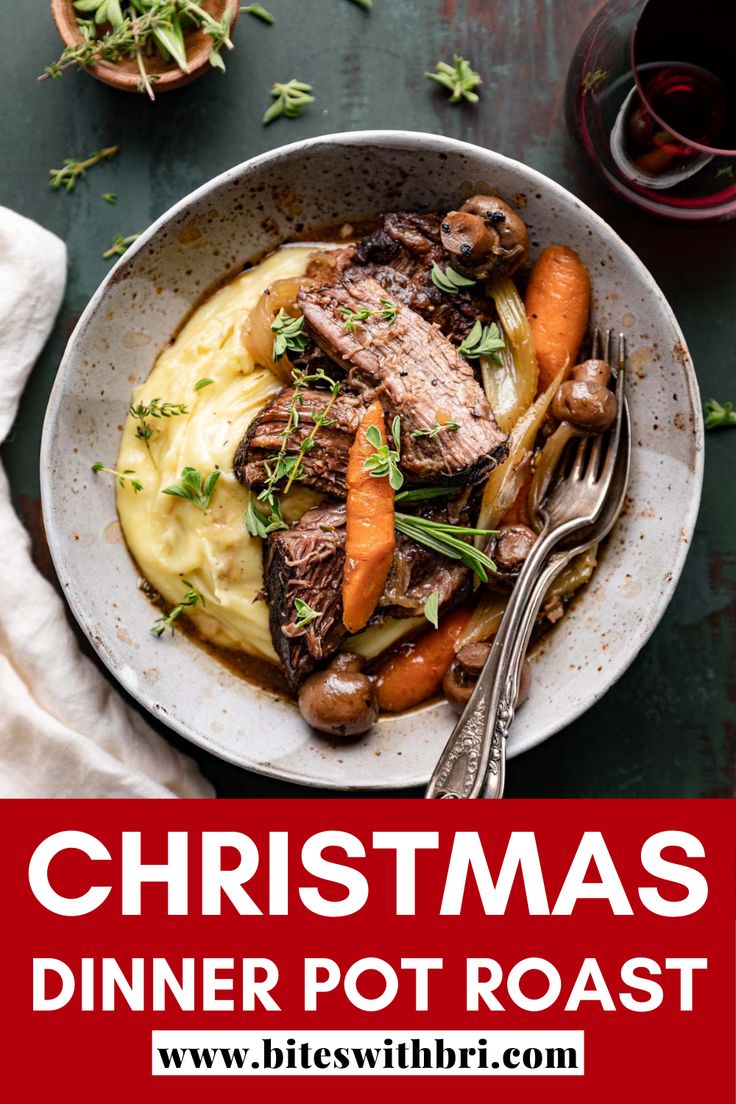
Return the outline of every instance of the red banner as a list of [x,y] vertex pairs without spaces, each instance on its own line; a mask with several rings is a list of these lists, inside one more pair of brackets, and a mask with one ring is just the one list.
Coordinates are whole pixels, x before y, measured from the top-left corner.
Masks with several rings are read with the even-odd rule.
[[361,1101],[416,1092],[437,1101],[460,1089],[515,1101],[643,1101],[707,1096],[709,1104],[734,1104],[734,922],[736,918],[736,802],[652,801],[458,802],[306,800],[194,802],[36,801],[0,803],[5,839],[3,1034],[7,1099],[75,1096],[79,1099],[185,1101],[210,1093],[234,1101],[247,1093],[279,1100],[307,1091],[326,1099]]

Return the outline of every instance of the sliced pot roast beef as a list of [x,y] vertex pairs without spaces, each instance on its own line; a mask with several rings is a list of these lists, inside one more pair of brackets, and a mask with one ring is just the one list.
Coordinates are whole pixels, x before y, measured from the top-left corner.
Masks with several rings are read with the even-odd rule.
[[[387,299],[387,290],[370,277],[325,286],[303,285],[297,297],[313,338],[345,370],[347,387],[363,396],[366,402],[379,397],[391,421],[397,414],[401,420],[401,467],[412,481],[479,482],[507,455],[506,437],[497,426],[489,405],[470,365],[444,336],[409,307],[401,306],[392,324],[381,318],[382,301]],[[344,311],[358,312],[363,308],[377,312],[348,330]],[[436,430],[450,422],[451,428]]]
[[[329,424],[321,425],[315,436],[315,446],[303,455],[299,482],[338,498],[346,498],[345,478],[348,454],[363,413],[363,406],[358,396],[349,394],[339,395],[327,414]],[[268,477],[267,464],[281,448],[294,396],[294,388],[284,388],[263,409],[253,421],[236,451],[233,464],[236,478],[247,487],[256,490],[263,486]],[[303,441],[313,431],[316,417],[326,411],[330,398],[329,392],[315,389],[303,391],[298,405],[299,423],[288,435],[287,455],[297,455]]]
[[[270,534],[266,548],[264,576],[272,638],[290,686],[294,689],[324,659],[339,649],[347,634],[342,622],[342,583],[345,555],[346,516],[344,504],[318,507],[309,511],[291,528]],[[440,616],[470,593],[471,574],[468,568],[419,545],[402,535],[398,535],[392,566],[373,623],[387,616],[399,618],[421,616],[427,599],[433,591],[438,590]],[[298,619],[295,602],[299,598],[320,615],[299,630],[296,626]]]

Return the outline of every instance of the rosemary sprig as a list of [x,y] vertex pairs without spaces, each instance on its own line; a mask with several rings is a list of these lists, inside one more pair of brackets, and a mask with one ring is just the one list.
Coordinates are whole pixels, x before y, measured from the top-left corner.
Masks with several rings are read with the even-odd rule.
[[434,590],[426,599],[423,612],[425,617],[436,630],[439,626],[438,624],[439,610],[439,590]]
[[313,620],[318,619],[322,616],[322,612],[315,610],[311,607],[302,599],[296,598],[294,602],[294,607],[297,615],[297,619],[295,623],[295,629],[300,630],[305,629]]
[[463,488],[459,486],[445,486],[441,487],[419,487],[412,489],[402,491],[396,494],[395,499],[396,503],[402,502],[422,501],[436,498],[449,497],[460,492]]
[[[279,485],[283,480],[287,480],[281,492],[286,495],[293,483],[301,478],[303,457],[314,447],[315,435],[321,427],[330,426],[329,412],[340,391],[340,382],[332,379],[320,368],[317,372],[309,374],[297,369],[292,370],[292,380],[294,392],[290,406],[286,424],[280,435],[282,443],[278,452],[263,463],[267,474],[266,482],[257,499],[266,502],[273,511],[278,501]],[[324,410],[312,412],[314,422],[312,430],[302,441],[296,454],[289,456],[288,449],[289,439],[292,433],[300,424],[300,406],[302,394],[309,384],[317,382],[325,382],[330,389],[330,398]]]
[[461,288],[469,287],[475,285],[476,281],[473,279],[465,277],[458,273],[449,265],[443,271],[435,261],[431,270],[431,279],[437,288],[447,294],[457,294]]
[[188,588],[184,597],[167,615],[159,617],[149,631],[156,637],[161,637],[169,628],[173,637],[175,630],[175,623],[186,607],[193,607],[200,603],[204,607],[206,603],[204,596],[198,592],[188,580],[182,578],[182,583]]
[[397,415],[392,422],[391,433],[395,447],[392,449],[388,443],[383,443],[381,434],[377,426],[371,426],[364,432],[367,440],[376,450],[365,459],[362,470],[369,472],[374,477],[388,477],[390,486],[396,492],[403,486],[404,478],[399,466],[400,460],[400,420]]
[[454,420],[449,420],[443,423],[438,422],[435,418],[434,425],[428,429],[417,429],[411,432],[412,438],[428,437],[430,439],[435,439],[442,431],[454,431],[460,428],[460,423]]
[[314,98],[311,94],[312,85],[292,79],[285,83],[275,82],[270,91],[274,101],[264,114],[262,121],[263,125],[268,125],[282,115],[287,118],[295,118],[299,116],[305,106],[314,102]]
[[209,507],[213,491],[221,472],[217,470],[211,472],[204,481],[200,471],[192,467],[185,466],[181,474],[181,482],[163,489],[161,493],[168,495],[182,498],[190,502],[203,511]]
[[345,320],[344,329],[353,334],[356,324],[364,322],[370,317],[377,315],[390,326],[395,322],[399,308],[396,304],[387,298],[380,298],[380,308],[372,309],[365,307],[361,307],[355,310],[345,307],[339,308],[339,312]]
[[425,74],[427,78],[437,82],[451,93],[449,103],[457,103],[464,99],[471,103],[477,103],[480,96],[473,90],[483,83],[479,74],[473,70],[468,60],[455,54],[453,66],[441,61],[437,63],[436,70]]
[[731,402],[727,402],[723,404],[714,399],[709,399],[705,406],[705,429],[711,429],[732,426],[736,426],[736,410]]
[[275,22],[274,16],[258,3],[254,3],[239,7],[240,12],[252,15],[268,25],[273,25]]
[[214,380],[208,376],[197,381],[194,386],[194,391],[198,392],[213,384]]
[[49,170],[50,179],[49,184],[52,188],[59,189],[63,186],[65,191],[69,192],[73,190],[77,181],[86,176],[87,170],[95,165],[116,155],[119,151],[119,146],[114,145],[97,151],[83,160],[77,160],[73,158],[66,158],[61,168]]
[[270,328],[275,334],[273,345],[273,359],[276,363],[283,358],[287,351],[298,353],[303,352],[308,343],[308,337],[304,332],[305,318],[301,316],[297,318],[291,316],[281,307]]
[[487,571],[495,571],[495,564],[487,554],[461,538],[465,536],[491,536],[495,531],[483,530],[436,521],[416,515],[409,515],[398,512],[395,515],[395,527],[398,532],[448,558],[461,561],[475,573],[482,582],[487,582]]
[[265,540],[271,532],[289,528],[282,517],[280,501],[275,497],[269,514],[265,514],[250,495],[249,502],[244,519],[246,529],[250,535]]
[[505,347],[505,343],[495,322],[485,327],[477,320],[458,348],[458,352],[467,359],[477,359],[481,357],[492,360],[497,364],[501,364],[499,351]]
[[122,256],[131,244],[140,236],[140,232],[126,236],[119,234],[115,235],[112,244],[101,256],[105,259],[109,259],[115,256]]
[[118,470],[105,466],[102,462],[98,461],[91,466],[94,473],[102,472],[113,475],[117,480],[120,486],[124,488],[128,481],[136,494],[143,490],[143,484],[136,478],[129,478],[135,474],[135,469],[128,469]]

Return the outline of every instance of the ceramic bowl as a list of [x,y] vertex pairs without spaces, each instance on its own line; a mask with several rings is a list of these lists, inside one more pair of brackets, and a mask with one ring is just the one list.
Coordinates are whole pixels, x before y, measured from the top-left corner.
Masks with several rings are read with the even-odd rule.
[[627,506],[593,579],[535,656],[531,697],[517,715],[508,748],[511,757],[550,737],[590,707],[620,677],[649,638],[673,594],[688,549],[699,505],[702,465],[702,418],[693,367],[677,323],[658,286],[630,248],[591,210],[564,189],[532,169],[490,151],[443,137],[407,132],[366,132],[333,135],[285,146],[231,169],[184,198],[149,228],[116,265],[90,301],[69,343],[51,395],[44,430],[41,465],[44,518],[53,558],[67,600],[94,647],[122,687],[168,726],[215,754],[251,770],[307,785],[377,790],[425,783],[450,731],[454,716],[444,702],[405,715],[383,718],[371,734],[350,747],[333,747],[307,729],[294,706],[244,682],[184,636],[159,641],[150,635],[151,605],[138,587],[138,574],[120,536],[112,483],[93,477],[90,466],[98,457],[115,457],[132,387],[146,378],[156,357],[208,286],[313,225],[354,220],[384,211],[448,209],[477,191],[498,193],[517,207],[529,225],[533,256],[549,243],[566,243],[576,248],[592,274],[594,323],[625,332],[630,352],[630,399],[634,444]]
[[[184,72],[171,61],[165,61],[156,53],[145,61],[147,72],[153,77],[155,94],[173,90],[190,82],[210,69],[209,57],[213,40],[204,31],[198,30],[187,35],[187,58],[190,71]],[[103,83],[127,92],[140,92],[140,73],[135,59],[122,59],[118,61],[101,61],[85,70]],[[51,8],[56,27],[66,47],[82,43],[83,37],[77,22],[78,13],[74,7],[74,0],[51,0]],[[234,28],[240,9],[239,0],[203,0],[202,7],[218,20],[229,10],[231,19],[230,28]]]

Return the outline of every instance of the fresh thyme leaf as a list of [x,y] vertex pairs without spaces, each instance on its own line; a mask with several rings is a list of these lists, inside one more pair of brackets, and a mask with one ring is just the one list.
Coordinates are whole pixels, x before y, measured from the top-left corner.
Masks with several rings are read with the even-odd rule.
[[736,426],[736,413],[733,403],[729,402],[722,404],[715,400],[710,398],[705,405],[705,429],[712,429],[732,426]]
[[77,181],[85,176],[88,169],[102,161],[110,158],[119,152],[119,146],[115,145],[100,150],[81,161],[71,158],[65,158],[63,168],[49,170],[50,180],[49,185],[57,190],[63,186],[68,193],[73,190]]
[[267,24],[272,25],[275,23],[274,16],[258,3],[255,3],[240,7],[240,12],[250,14]]
[[94,473],[102,472],[113,475],[117,480],[120,486],[124,488],[128,482],[136,494],[143,490],[143,485],[138,478],[129,478],[135,474],[135,470],[126,468],[120,471],[112,468],[106,467],[102,462],[98,461],[91,466]]
[[602,68],[596,68],[587,72],[584,76],[582,82],[582,87],[584,95],[598,88],[604,84],[609,75],[609,71]]
[[431,270],[431,278],[436,287],[447,294],[457,294],[461,288],[468,287],[475,285],[476,281],[473,279],[465,277],[458,273],[449,264],[443,271],[435,261]]
[[297,630],[302,630],[308,626],[313,620],[318,619],[322,616],[322,612],[312,609],[306,602],[297,597],[294,602],[295,610],[298,618],[294,625]]
[[434,424],[430,429],[419,429],[412,431],[411,436],[414,438],[427,437],[434,440],[442,431],[454,431],[460,428],[460,423],[454,420],[448,420],[447,422],[441,423],[435,419]]
[[370,317],[378,315],[391,326],[396,319],[399,307],[389,299],[382,297],[380,308],[373,309],[366,307],[361,307],[355,310],[345,307],[339,308],[339,312],[345,320],[344,327],[348,332],[353,333],[356,324],[364,322]]
[[366,440],[376,450],[366,458],[362,469],[375,478],[388,477],[390,487],[396,492],[403,486],[404,478],[399,466],[400,460],[400,420],[397,415],[392,422],[392,435],[395,447],[391,448],[388,443],[383,443],[381,433],[377,426],[369,426],[365,433]]
[[149,404],[130,405],[129,412],[134,418],[143,419],[148,417],[161,418],[184,415],[188,413],[188,406],[184,403],[174,403],[167,401],[162,401],[160,397],[156,397],[151,399]]
[[277,497],[272,503],[270,516],[259,510],[257,502],[249,495],[249,503],[245,515],[245,526],[249,534],[264,540],[272,532],[288,528],[282,516],[280,503]]
[[204,596],[198,592],[188,580],[182,578],[182,583],[188,588],[182,601],[171,610],[168,615],[159,617],[149,631],[156,637],[161,637],[168,628],[174,636],[175,628],[175,623],[186,607],[195,607],[198,603],[205,607],[206,603]]
[[470,62],[460,56],[454,55],[454,66],[442,61],[437,63],[435,72],[426,72],[426,77],[438,83],[450,92],[449,102],[456,103],[464,99],[471,103],[477,103],[480,96],[473,90],[483,83],[479,74],[472,69]]
[[210,385],[214,383],[214,380],[206,377],[199,380],[195,383],[194,387],[194,391],[198,392],[204,389]]
[[373,0],[352,0],[352,2],[356,4],[362,8],[367,12],[371,11]]
[[487,582],[487,571],[495,571],[495,565],[487,554],[462,538],[475,535],[490,536],[496,531],[482,530],[439,522],[416,515],[409,515],[398,512],[395,515],[395,527],[397,531],[448,558],[461,561],[475,573],[482,582]]
[[140,232],[135,234],[124,236],[120,234],[115,235],[111,247],[102,254],[103,259],[109,259],[115,256],[122,256],[130,245],[140,236]]
[[114,193],[103,193],[102,197],[104,201],[112,205],[116,204],[117,200],[117,195]]
[[424,616],[437,630],[438,626],[439,606],[439,590],[434,590],[428,597],[425,602],[424,609]]
[[271,94],[275,101],[266,111],[262,120],[263,125],[269,124],[282,115],[287,118],[294,118],[299,116],[305,106],[314,102],[314,97],[310,94],[313,90],[311,85],[292,79],[285,83],[275,82],[271,90]]
[[499,351],[505,347],[505,343],[495,322],[485,327],[477,320],[458,348],[458,352],[467,359],[477,359],[481,357],[492,360],[497,364],[501,364]]
[[291,316],[281,307],[270,329],[276,334],[273,344],[273,358],[276,362],[281,360],[288,351],[298,353],[303,352],[308,343],[308,337],[304,332],[305,318],[301,316],[297,318]]
[[161,493],[185,499],[204,511],[208,508],[215,485],[221,473],[217,470],[213,471],[203,482],[201,472],[195,468],[187,466],[182,469],[181,482],[163,489]]
[[396,494],[395,499],[395,503],[404,502],[419,501],[437,498],[448,497],[458,493],[463,489],[459,486],[446,486],[444,487],[420,487],[402,491]]

